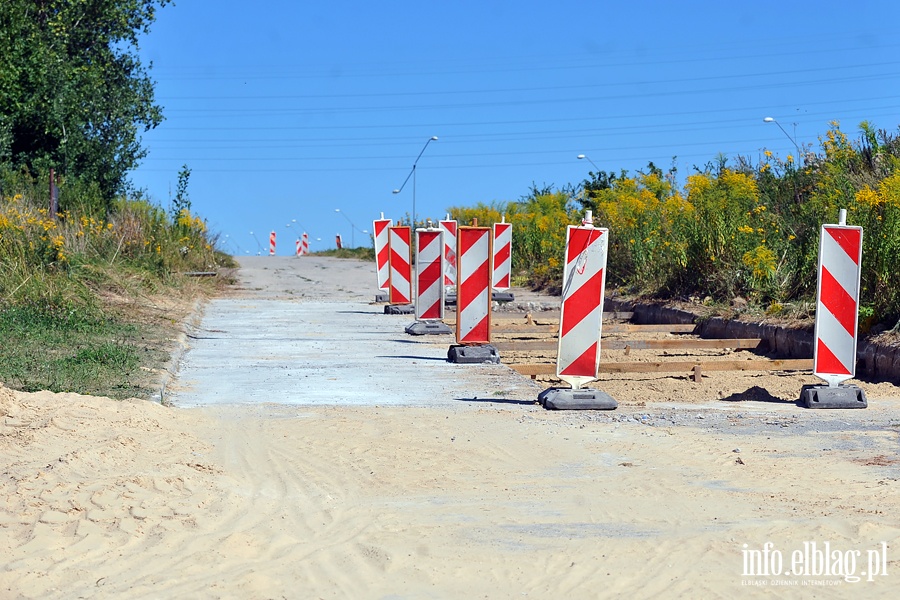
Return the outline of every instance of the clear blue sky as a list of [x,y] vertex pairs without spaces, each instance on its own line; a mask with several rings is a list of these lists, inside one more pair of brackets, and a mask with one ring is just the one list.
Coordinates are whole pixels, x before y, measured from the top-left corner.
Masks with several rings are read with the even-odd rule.
[[362,246],[380,213],[396,220],[412,211],[413,181],[395,195],[429,137],[437,136],[417,163],[416,208],[419,217],[442,218],[449,207],[519,199],[535,185],[559,187],[584,181],[592,165],[575,157],[583,153],[603,170],[636,172],[651,161],[665,170],[675,161],[681,178],[722,154],[757,159],[766,148],[782,158],[796,151],[787,134],[762,118],[773,116],[799,145],[815,147],[833,119],[854,137],[862,119],[894,132],[900,123],[900,42],[894,33],[900,20],[900,1],[724,2],[558,1],[357,2],[179,0],[163,9],[141,47],[142,61],[150,63],[167,121],[142,137],[150,153],[131,180],[167,208],[182,164],[192,168],[189,191],[193,207],[222,238],[221,248],[236,254],[257,253],[256,237],[264,246],[271,229],[279,234],[278,254],[291,254],[298,228],[309,232],[314,250],[333,247],[336,232]]

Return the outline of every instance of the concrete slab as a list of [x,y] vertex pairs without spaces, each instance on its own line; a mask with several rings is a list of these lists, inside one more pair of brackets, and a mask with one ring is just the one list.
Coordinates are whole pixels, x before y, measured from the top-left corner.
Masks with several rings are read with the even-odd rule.
[[165,400],[181,407],[221,404],[274,403],[305,405],[449,405],[466,398],[502,398],[532,401],[538,391],[537,386],[502,364],[458,365],[446,361],[447,344],[410,339],[396,322],[384,318],[381,307],[362,302],[295,301],[248,298],[221,298],[212,300],[205,309],[199,332],[189,340],[190,346]]

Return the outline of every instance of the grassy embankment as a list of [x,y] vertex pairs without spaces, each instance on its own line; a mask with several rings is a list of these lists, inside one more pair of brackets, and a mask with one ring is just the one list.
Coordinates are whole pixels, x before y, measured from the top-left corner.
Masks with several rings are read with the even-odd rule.
[[231,266],[232,259],[215,249],[215,243],[202,220],[184,210],[173,216],[147,201],[121,198],[107,215],[93,188],[61,184],[60,212],[56,218],[51,217],[44,178],[35,179],[23,173],[0,174],[0,382],[9,387],[27,391],[44,390],[97,394],[118,398],[150,396],[159,379],[158,371],[168,360],[177,330],[197,295],[210,293],[222,280],[199,279],[185,274]]

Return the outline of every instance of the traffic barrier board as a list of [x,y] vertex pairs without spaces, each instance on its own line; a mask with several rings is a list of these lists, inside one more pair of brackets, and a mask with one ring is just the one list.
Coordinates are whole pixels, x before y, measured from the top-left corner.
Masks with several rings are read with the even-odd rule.
[[456,338],[458,344],[490,344],[491,320],[491,272],[490,265],[492,240],[491,229],[487,227],[459,227],[457,239],[458,280],[457,289],[457,309]]
[[389,304],[410,304],[412,296],[411,289],[411,249],[410,245],[411,228],[407,226],[391,226],[389,230]]
[[439,221],[439,225],[444,234],[444,271],[443,280],[445,286],[455,286],[457,277],[457,257],[456,253],[457,247],[457,221],[448,219]]
[[862,228],[857,226],[837,225],[823,225],[820,238],[814,358],[813,373],[833,387],[855,375],[858,328],[858,306],[862,253]]
[[493,271],[492,286],[495,290],[502,291],[510,289],[511,269],[511,252],[512,234],[511,236],[512,224],[503,222],[493,224]]
[[374,247],[376,258],[376,265],[377,285],[379,290],[388,290],[390,273],[389,268],[389,257],[388,230],[392,223],[391,219],[382,219],[373,220],[374,242]]
[[435,320],[442,319],[444,315],[444,287],[442,282],[443,272],[443,232],[438,229],[416,229],[416,288],[415,315],[417,320]]
[[601,332],[608,244],[608,229],[602,228],[568,226],[567,230],[566,257],[564,271],[557,362],[557,376],[575,389],[596,379],[599,366]]

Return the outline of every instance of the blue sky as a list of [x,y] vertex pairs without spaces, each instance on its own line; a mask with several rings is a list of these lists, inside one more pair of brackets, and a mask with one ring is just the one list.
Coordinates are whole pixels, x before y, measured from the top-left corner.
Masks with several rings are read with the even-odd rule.
[[[396,220],[413,211],[413,181],[395,195],[430,136],[438,136],[418,159],[414,200],[418,217],[442,218],[449,207],[514,200],[526,195],[534,184],[558,188],[583,181],[594,166],[575,157],[583,153],[602,170],[635,172],[651,162],[666,170],[675,163],[680,179],[721,155],[759,158],[766,148],[782,158],[796,152],[794,144],[815,147],[833,119],[853,138],[862,119],[894,132],[900,123],[900,42],[894,34],[900,3],[894,1],[744,2],[538,1],[358,2],[181,0],[164,8],[140,47],[142,60],[149,64],[166,121],[142,137],[149,154],[131,180],[166,208],[183,164],[191,168],[189,192],[193,207],[221,237],[220,247],[235,254],[255,254],[273,229],[279,236],[278,254],[291,254],[299,229],[310,233],[313,250],[334,247],[335,233],[358,245],[368,244],[373,220],[383,214]],[[787,133],[762,119],[773,116]]]

